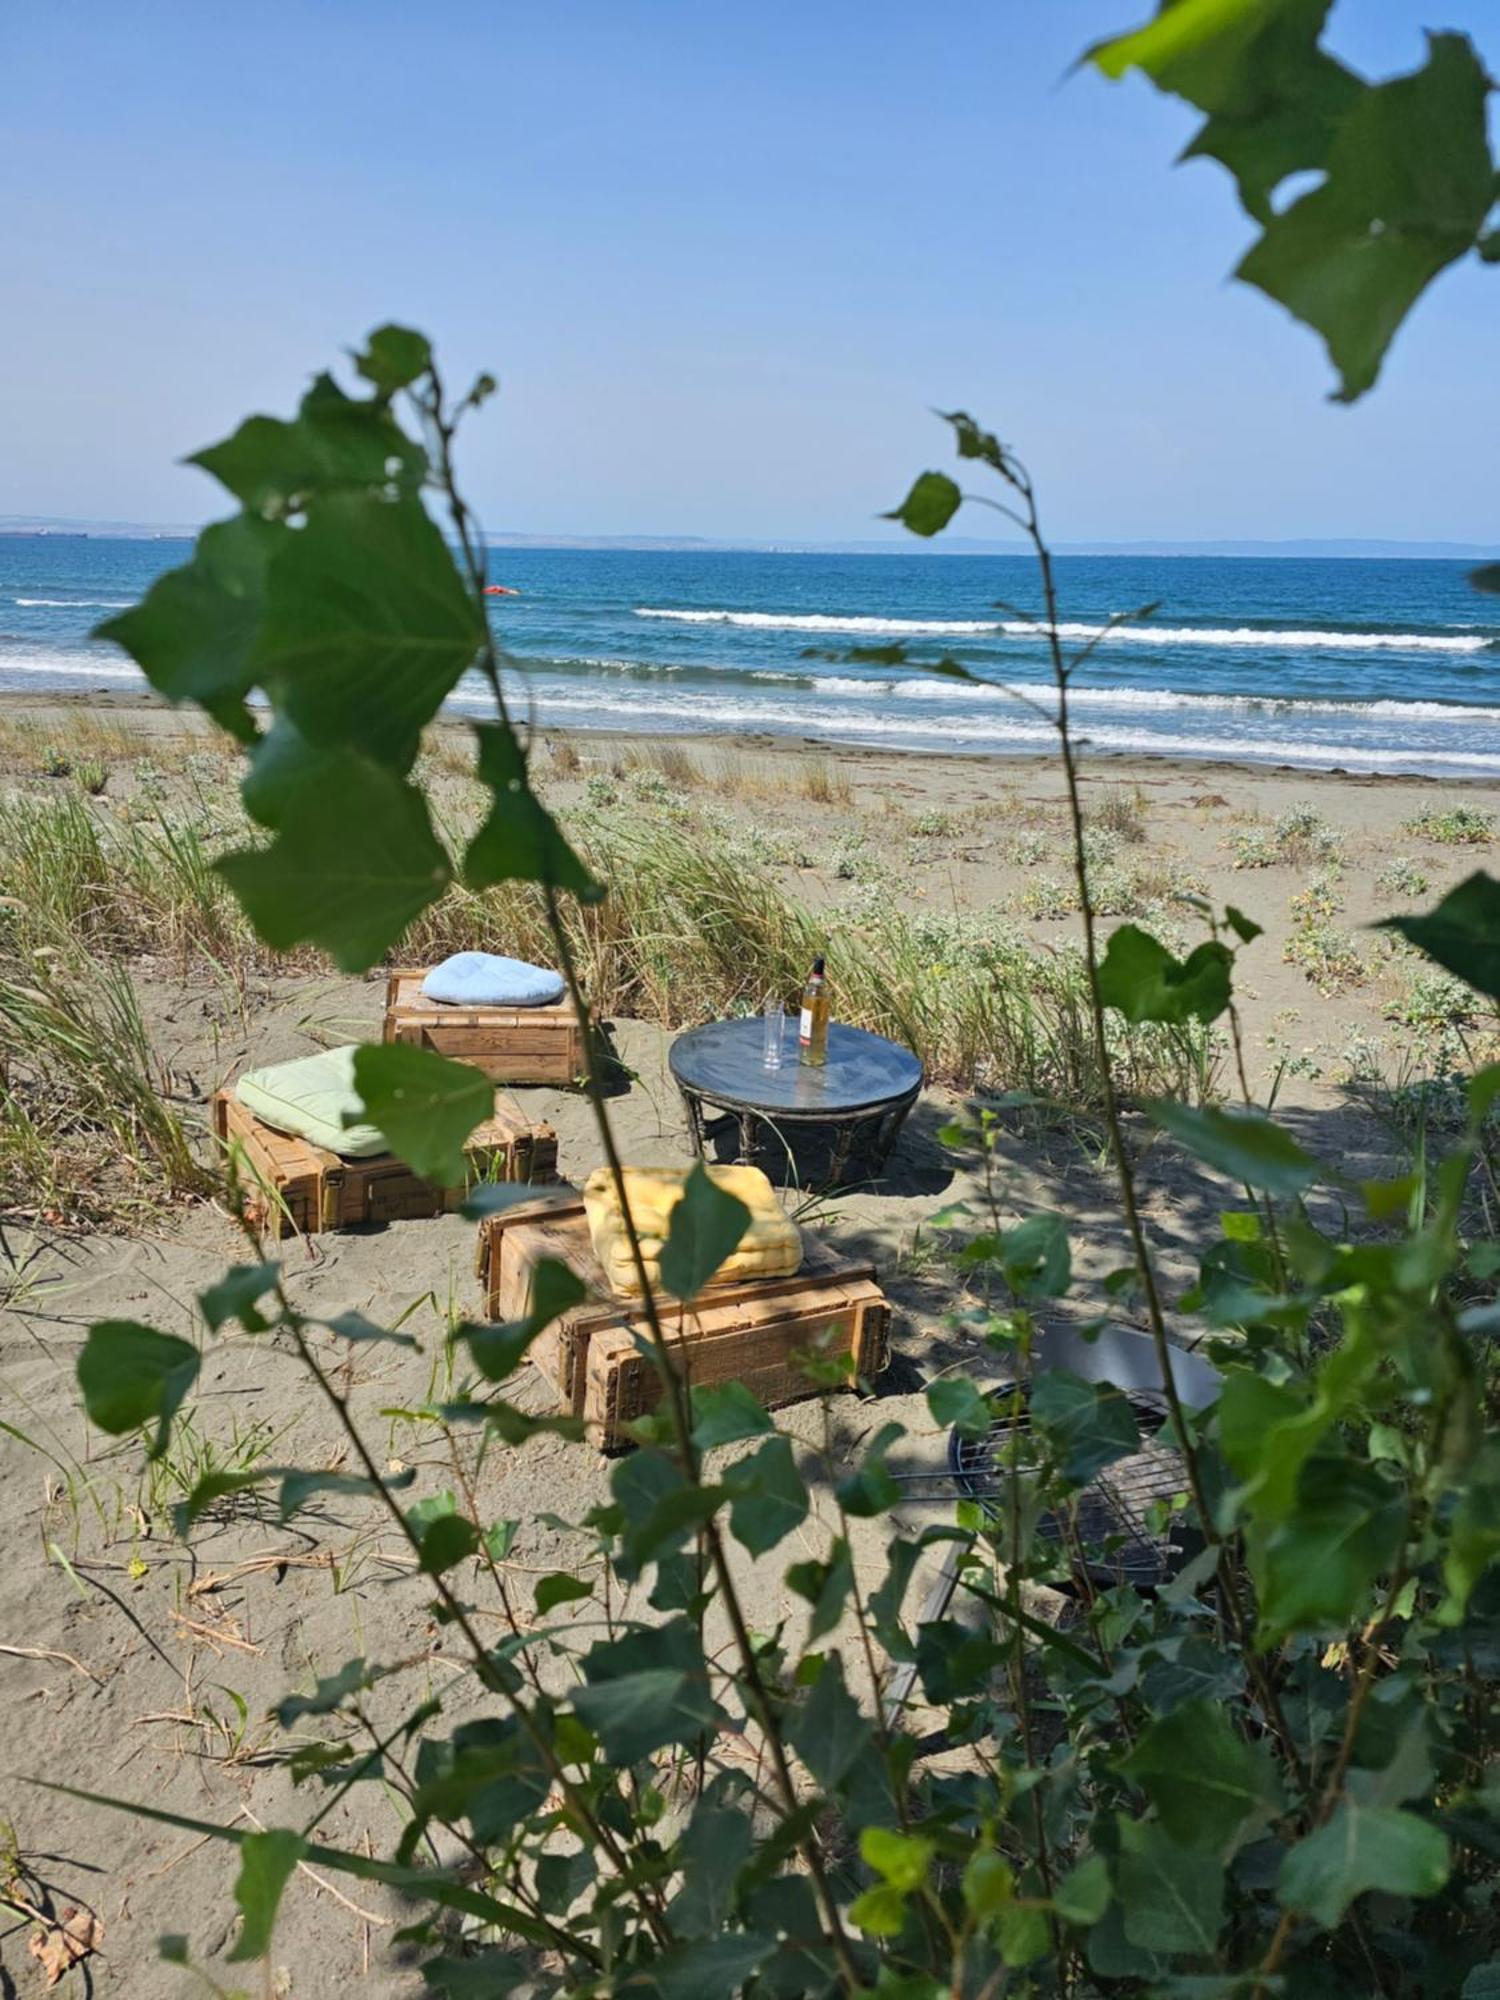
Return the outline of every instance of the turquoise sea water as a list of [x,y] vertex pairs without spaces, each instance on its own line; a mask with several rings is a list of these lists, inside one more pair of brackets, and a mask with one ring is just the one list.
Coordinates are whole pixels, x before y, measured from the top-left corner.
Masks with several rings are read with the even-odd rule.
[[[533,550],[491,552],[491,575],[522,594],[492,601],[518,698],[542,725],[629,729],[650,733],[741,731],[921,750],[1011,753],[1053,748],[1047,720],[1018,695],[1050,706],[1044,646],[1026,619],[1038,609],[1034,571],[1023,557]],[[1082,643],[1110,616],[1155,602],[1159,609],[1105,638],[1078,680],[1075,719],[1097,749],[1457,776],[1500,776],[1500,600],[1474,594],[1462,562],[1420,560],[1061,557],[1057,567],[1067,637]],[[93,624],[142,595],[154,576],[187,556],[181,541],[0,536],[0,689],[122,690],[140,681],[126,658],[89,637]],[[944,654],[960,661],[982,686],[923,673]],[[906,645],[897,664],[847,657],[852,649]],[[481,706],[482,691],[459,687],[454,708]]]

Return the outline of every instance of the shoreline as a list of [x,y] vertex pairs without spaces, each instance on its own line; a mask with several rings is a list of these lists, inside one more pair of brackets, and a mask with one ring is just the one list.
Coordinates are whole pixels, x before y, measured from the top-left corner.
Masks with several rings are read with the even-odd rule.
[[[678,745],[686,752],[728,753],[768,758],[788,756],[929,770],[951,764],[971,774],[977,769],[994,770],[1006,781],[1053,766],[1057,754],[1051,750],[926,749],[767,731],[651,730],[537,723],[530,733],[539,745],[557,739],[629,749]],[[1087,776],[1090,768],[1107,770],[1113,783],[1128,779],[1136,767],[1179,778],[1217,774],[1250,780],[1380,787],[1458,787],[1500,792],[1500,779],[1486,775],[1398,770],[1362,771],[1343,766],[1275,762],[1252,757],[1194,756],[1136,748],[1124,751],[1090,746],[1084,729],[1080,760]],[[87,691],[0,689],[0,715],[12,717],[106,711],[113,718],[132,717],[143,734],[212,734],[211,726],[148,689],[96,687]],[[468,727],[464,717],[445,711],[432,727],[444,733]]]

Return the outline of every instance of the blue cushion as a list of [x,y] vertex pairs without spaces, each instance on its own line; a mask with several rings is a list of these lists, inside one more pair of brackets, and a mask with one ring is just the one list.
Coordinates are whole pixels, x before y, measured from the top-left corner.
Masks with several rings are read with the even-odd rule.
[[473,1006],[486,1005],[526,1007],[553,1004],[563,997],[565,982],[557,972],[506,957],[479,952],[461,952],[451,956],[427,973],[421,989],[425,998],[442,1003]]

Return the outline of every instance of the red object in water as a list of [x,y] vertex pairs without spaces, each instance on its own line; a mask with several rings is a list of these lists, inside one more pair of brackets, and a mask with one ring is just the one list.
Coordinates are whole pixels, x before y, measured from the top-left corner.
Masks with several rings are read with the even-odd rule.
[[518,595],[522,593],[517,588],[494,584],[485,587],[484,595]]

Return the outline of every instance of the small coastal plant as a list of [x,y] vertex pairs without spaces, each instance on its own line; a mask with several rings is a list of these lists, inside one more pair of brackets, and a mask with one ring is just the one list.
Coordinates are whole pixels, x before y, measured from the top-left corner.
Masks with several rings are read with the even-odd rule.
[[1495,815],[1490,811],[1466,805],[1447,806],[1427,805],[1403,823],[1404,830],[1444,846],[1487,845],[1493,837]]
[[[994,435],[955,412],[958,459],[1036,552],[1080,943],[1059,949],[1074,1061],[1104,1130],[1119,1253],[1107,1268],[1049,1212],[1012,1215],[999,1161],[1008,1100],[978,1096],[941,1134],[974,1168],[980,1199],[941,1225],[972,1291],[949,1331],[971,1359],[928,1383],[929,1420],[978,1455],[983,1493],[919,1533],[897,1523],[899,1426],[871,1424],[852,1465],[793,1443],[743,1387],[690,1388],[668,1329],[743,1232],[747,1211],[699,1172],[674,1216],[655,1287],[630,1229],[660,1400],[582,1522],[593,1559],[526,1580],[505,1566],[517,1523],[489,1517],[475,1471],[487,1447],[579,1432],[514,1395],[531,1344],[582,1289],[566,1266],[543,1263],[524,1319],[454,1325],[429,1421],[449,1450],[454,1482],[421,1499],[354,1413],[345,1385],[352,1342],[411,1346],[408,1331],[295,1304],[276,1256],[250,1232],[245,1257],[199,1294],[204,1346],[122,1319],[91,1327],[77,1369],[92,1421],[180,1468],[205,1351],[232,1329],[301,1377],[343,1434],[342,1465],[268,1464],[260,1439],[181,1498],[180,1533],[254,1493],[291,1521],[329,1492],[374,1507],[406,1548],[413,1601],[468,1672],[456,1715],[416,1658],[351,1658],[288,1689],[275,1711],[296,1787],[278,1825],[261,1829],[96,1798],[235,1850],[236,1962],[267,1956],[282,1893],[300,1865],[399,1893],[403,1942],[435,1993],[778,2000],[1164,1994],[1192,2000],[1373,1992],[1482,1995],[1500,1981],[1500,1724],[1485,1681],[1500,1648],[1500,1460],[1489,1353],[1497,1259],[1479,1196],[1500,1066],[1470,1077],[1460,1127],[1398,1180],[1362,1183],[1254,1099],[1234,994],[1254,915],[1200,901],[1201,937],[1177,951],[1134,922],[1100,929],[1069,696],[1092,648],[1070,654],[1031,475]],[[485,608],[482,545],[455,475],[456,437],[493,383],[451,396],[421,335],[385,326],[357,357],[358,391],[321,376],[292,420],[257,419],[199,457],[240,506],[109,630],[167,700],[197,704],[240,744],[251,836],[215,864],[260,939],[363,971],[409,941],[455,880],[472,896],[509,884],[541,899],[553,954],[587,1020],[580,923],[629,916],[632,862],[607,882],[538,798]],[[366,1110],[419,1172],[448,1178],[490,1094],[476,1073],[427,1051],[364,1046],[354,1064]],[[416,765],[421,734],[461,675],[477,668],[492,701],[470,744],[487,812],[460,852],[444,840]],[[1500,996],[1500,884],[1480,872],[1397,930],[1488,1010]],[[1200,1273],[1185,1297],[1169,1296],[1140,1198],[1146,1145],[1215,1175],[1223,1193],[1194,1215]],[[1061,1301],[1138,1332],[1159,1384],[1152,1396],[1048,1364],[1048,1327]],[[387,1854],[341,1844],[329,1816],[360,1786],[397,1803],[402,1830]],[[966,497],[947,472],[927,471],[895,513],[914,534],[940,533]],[[751,1629],[741,1585],[753,1563],[777,1565],[788,1612],[769,1633]],[[1145,1462],[1164,1479],[1131,1527],[1100,1511],[1099,1494]],[[925,1557],[943,1556],[949,1601],[924,1614],[912,1586]],[[1173,1087],[1143,1083],[1143,1051],[1186,1050]],[[602,1087],[586,1080],[608,1171],[622,1171]],[[1179,1380],[1184,1334],[1217,1371],[1191,1391]],[[226,1739],[264,1749],[260,1718],[223,1716]],[[853,1548],[872,1522],[886,1525],[875,1570]],[[809,1352],[809,1387],[838,1385],[842,1370]],[[1235,1086],[1228,1102],[1211,1093],[1220,1042]]]
[[1404,856],[1396,858],[1378,873],[1375,880],[1376,889],[1384,894],[1408,897],[1418,897],[1427,893],[1430,887],[1429,878],[1413,859]]

